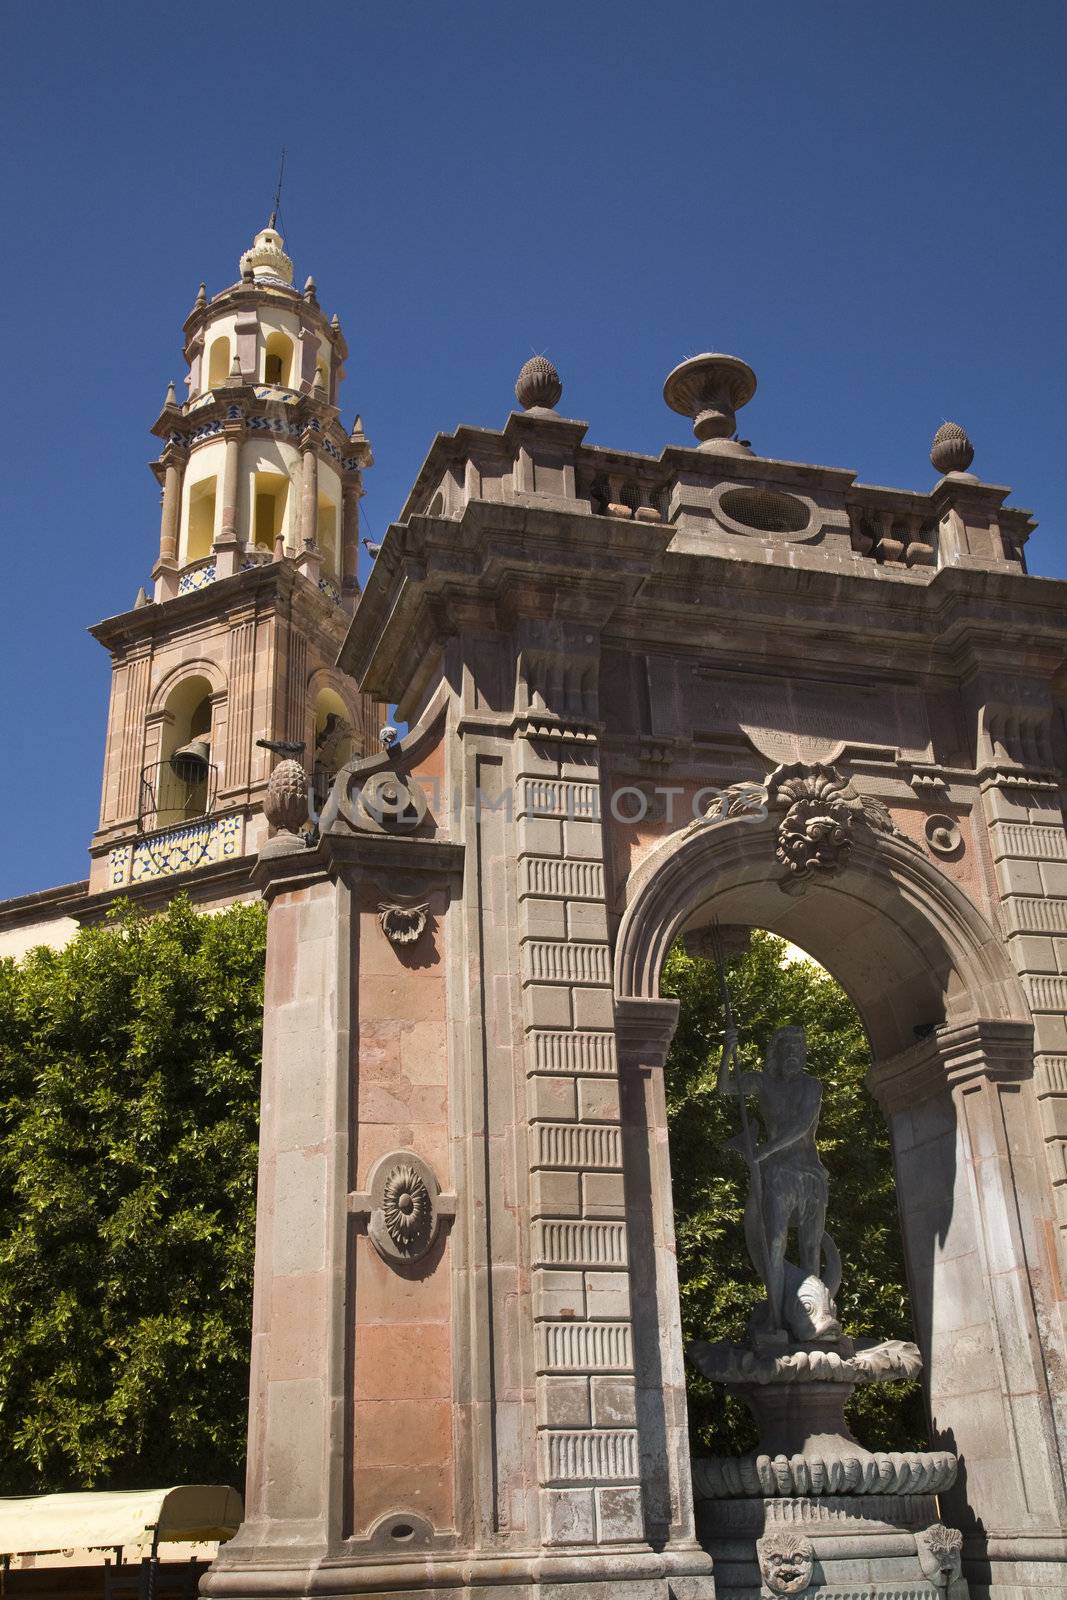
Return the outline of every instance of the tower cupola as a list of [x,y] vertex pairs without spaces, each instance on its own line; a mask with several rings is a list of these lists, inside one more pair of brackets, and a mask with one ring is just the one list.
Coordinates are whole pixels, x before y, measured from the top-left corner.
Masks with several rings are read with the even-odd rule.
[[187,399],[179,407],[172,392],[153,430],[165,443],[154,469],[164,490],[159,558],[154,573],[156,601],[164,602],[269,560],[289,560],[336,605],[350,610],[357,591],[358,505],[369,452],[352,448],[337,402],[348,350],[339,320],[323,311],[312,278],[302,292],[293,286],[294,266],[272,216],[240,258],[238,281],[210,297],[202,286],[184,326]]
[[242,278],[250,268],[254,282],[279,282],[285,285],[291,285],[293,280],[293,262],[284,250],[284,240],[274,226],[273,215],[268,226],[257,233],[251,248],[244,252],[239,262]]

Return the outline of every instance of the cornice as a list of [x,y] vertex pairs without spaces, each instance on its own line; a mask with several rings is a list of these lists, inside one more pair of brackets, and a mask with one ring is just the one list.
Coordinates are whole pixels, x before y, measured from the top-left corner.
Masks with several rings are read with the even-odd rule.
[[856,557],[808,554],[805,563],[746,559],[714,549],[671,551],[675,526],[509,503],[471,501],[456,520],[418,516],[389,528],[342,648],[339,663],[381,698],[402,700],[413,670],[450,635],[479,620],[508,628],[519,615],[553,614],[564,595],[581,596],[594,581],[608,598],[595,625],[604,628],[604,643],[651,646],[765,655],[772,636],[776,656],[791,647],[826,663],[860,663],[871,670],[956,680],[973,657],[999,660],[1024,635],[1051,673],[1067,656],[1067,583],[1007,569],[944,568],[897,572]]
[[273,387],[265,384],[242,384],[212,390],[181,408],[165,407],[150,431],[164,442],[159,461],[164,461],[168,450],[195,450],[198,446],[215,441],[239,429],[247,436],[264,433],[296,440],[308,430],[321,436],[323,451],[335,457],[339,470],[352,473],[360,468],[361,461],[341,423],[339,408],[316,396],[315,391],[285,390],[292,398],[281,401],[259,392]]
[[87,630],[110,652],[128,651],[157,637],[193,628],[205,621],[229,620],[231,612],[261,615],[287,605],[305,610],[307,625],[333,635],[340,644],[349,619],[346,613],[336,606],[289,560],[265,562],[213,582],[200,589],[160,602],[155,601],[102,620]]

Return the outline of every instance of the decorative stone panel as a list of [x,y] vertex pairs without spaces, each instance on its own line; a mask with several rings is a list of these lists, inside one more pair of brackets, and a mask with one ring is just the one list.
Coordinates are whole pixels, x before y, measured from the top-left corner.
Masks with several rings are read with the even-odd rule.
[[982,784],[982,797],[1010,955],[1023,982],[1035,1022],[1035,1076],[1049,1171],[1056,1203],[1062,1269],[1067,1270],[1067,988],[1067,837],[1056,791],[1048,785],[1043,772],[993,771]]

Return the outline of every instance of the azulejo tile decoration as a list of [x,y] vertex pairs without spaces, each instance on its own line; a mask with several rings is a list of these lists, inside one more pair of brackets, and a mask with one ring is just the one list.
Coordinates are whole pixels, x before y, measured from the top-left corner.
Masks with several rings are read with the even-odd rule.
[[204,439],[221,435],[223,430],[221,421],[217,419],[212,419],[194,430],[187,441],[189,445],[194,445]]
[[129,879],[133,848],[131,845],[124,845],[110,851],[108,860],[109,886],[113,887],[125,884]]
[[111,887],[148,881],[181,873],[209,864],[239,857],[243,847],[243,815],[235,814],[206,819],[143,837],[134,844],[117,847],[109,853],[109,883]]
[[212,562],[206,565],[195,568],[182,574],[179,580],[178,589],[179,595],[202,589],[215,580],[216,576],[216,564]]

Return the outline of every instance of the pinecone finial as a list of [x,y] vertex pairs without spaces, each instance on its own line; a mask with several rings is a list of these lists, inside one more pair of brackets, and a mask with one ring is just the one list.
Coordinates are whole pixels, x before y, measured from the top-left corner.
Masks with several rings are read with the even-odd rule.
[[968,472],[974,457],[974,450],[968,435],[960,425],[951,421],[945,421],[934,435],[930,452],[930,460],[936,470],[943,474],[962,472]]
[[524,410],[554,408],[562,396],[562,385],[557,368],[543,356],[537,355],[526,362],[520,370],[515,385],[516,398]]

